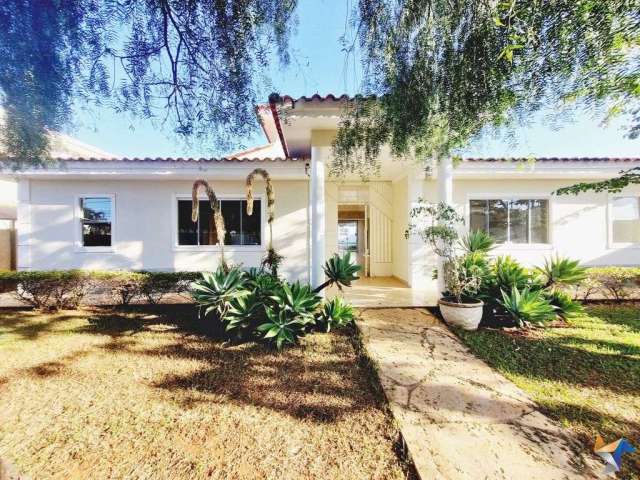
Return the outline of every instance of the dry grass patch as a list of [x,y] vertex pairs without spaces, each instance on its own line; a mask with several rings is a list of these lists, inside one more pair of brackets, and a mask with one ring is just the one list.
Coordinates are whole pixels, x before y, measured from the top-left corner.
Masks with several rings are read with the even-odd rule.
[[366,371],[359,366],[357,355],[347,333],[315,334],[304,338],[301,345],[279,354],[255,343],[229,346],[193,331],[192,311],[183,306],[163,306],[154,312],[135,310],[117,313],[103,311],[69,312],[47,315],[30,312],[0,312],[0,455],[23,473],[38,479],[50,478],[259,479],[349,478],[358,479],[406,479],[408,471],[393,451],[397,433],[386,416]]

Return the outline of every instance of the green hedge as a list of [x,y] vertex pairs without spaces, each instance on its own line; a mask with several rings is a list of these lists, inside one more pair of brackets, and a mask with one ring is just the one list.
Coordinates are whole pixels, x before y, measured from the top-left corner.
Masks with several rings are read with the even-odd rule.
[[640,298],[640,267],[594,267],[587,270],[587,277],[579,286],[576,292],[576,296],[585,300],[596,297],[602,298],[602,297],[613,300],[634,299]]
[[0,271],[0,293],[14,292],[17,297],[36,308],[47,309],[75,308],[88,293],[101,293],[110,295],[114,303],[125,305],[136,299],[143,299],[150,303],[159,303],[168,293],[184,293],[188,288],[190,283],[199,277],[199,272],[105,271],[62,270],[58,271]]

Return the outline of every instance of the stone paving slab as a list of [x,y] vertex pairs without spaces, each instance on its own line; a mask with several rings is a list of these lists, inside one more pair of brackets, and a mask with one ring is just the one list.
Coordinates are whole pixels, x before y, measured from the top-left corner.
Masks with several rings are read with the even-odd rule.
[[364,347],[377,368],[382,386],[421,480],[538,479],[552,480],[599,478],[601,466],[591,454],[564,429],[537,410],[535,404],[516,386],[476,357],[435,317],[423,309],[362,309],[357,324],[362,334]]

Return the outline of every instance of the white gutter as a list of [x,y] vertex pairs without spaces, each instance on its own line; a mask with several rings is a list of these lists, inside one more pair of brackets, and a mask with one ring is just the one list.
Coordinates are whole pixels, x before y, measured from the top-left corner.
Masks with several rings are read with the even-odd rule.
[[[532,178],[545,178],[604,179],[617,176],[621,171],[640,166],[640,162],[597,162],[589,163],[576,161],[574,165],[569,162],[548,162],[526,163],[470,162],[455,166],[453,172],[454,178],[459,179]],[[434,172],[436,179],[438,172]]]
[[307,178],[305,174],[305,162],[244,162],[240,163],[230,162],[214,162],[198,164],[191,163],[151,162],[118,162],[114,161],[94,162],[76,162],[70,161],[55,167],[13,171],[8,169],[0,170],[0,178],[4,178],[16,180],[21,178],[28,179],[59,179],[90,178],[108,179],[112,178],[133,179],[152,179],[157,180],[190,179],[215,176],[215,179],[244,180],[251,171],[258,167],[266,168],[274,179],[302,180]]

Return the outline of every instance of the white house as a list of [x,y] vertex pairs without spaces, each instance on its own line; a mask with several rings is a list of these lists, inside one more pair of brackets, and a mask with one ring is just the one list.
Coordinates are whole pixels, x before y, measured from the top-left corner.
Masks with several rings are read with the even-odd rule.
[[263,181],[256,181],[254,216],[247,216],[244,206],[246,175],[258,166],[267,170],[274,180],[276,217],[273,227],[274,248],[285,257],[281,272],[291,279],[302,279],[318,285],[323,279],[322,262],[336,251],[354,251],[368,277],[394,277],[433,300],[437,286],[431,275],[437,260],[418,238],[405,239],[409,210],[419,197],[451,203],[467,218],[466,228],[486,228],[500,243],[496,253],[507,253],[530,265],[554,254],[570,256],[590,265],[640,265],[640,189],[634,188],[617,195],[591,194],[558,197],[551,194],[555,189],[578,182],[610,178],[623,169],[640,166],[640,158],[539,158],[534,163],[524,159],[468,158],[454,168],[450,159],[441,159],[434,171],[383,155],[380,175],[365,183],[358,177],[329,177],[332,153],[331,145],[346,97],[318,96],[273,98],[256,110],[269,144],[219,159],[153,158],[73,158],[60,161],[58,167],[1,173],[0,180],[14,179],[18,185],[17,240],[17,269],[105,269],[210,270],[216,268],[219,248],[209,230],[211,211],[203,196],[198,223],[191,222],[191,188],[195,179],[207,179],[221,199],[228,232],[224,249],[229,260],[249,266],[258,265],[265,251],[267,230]]

